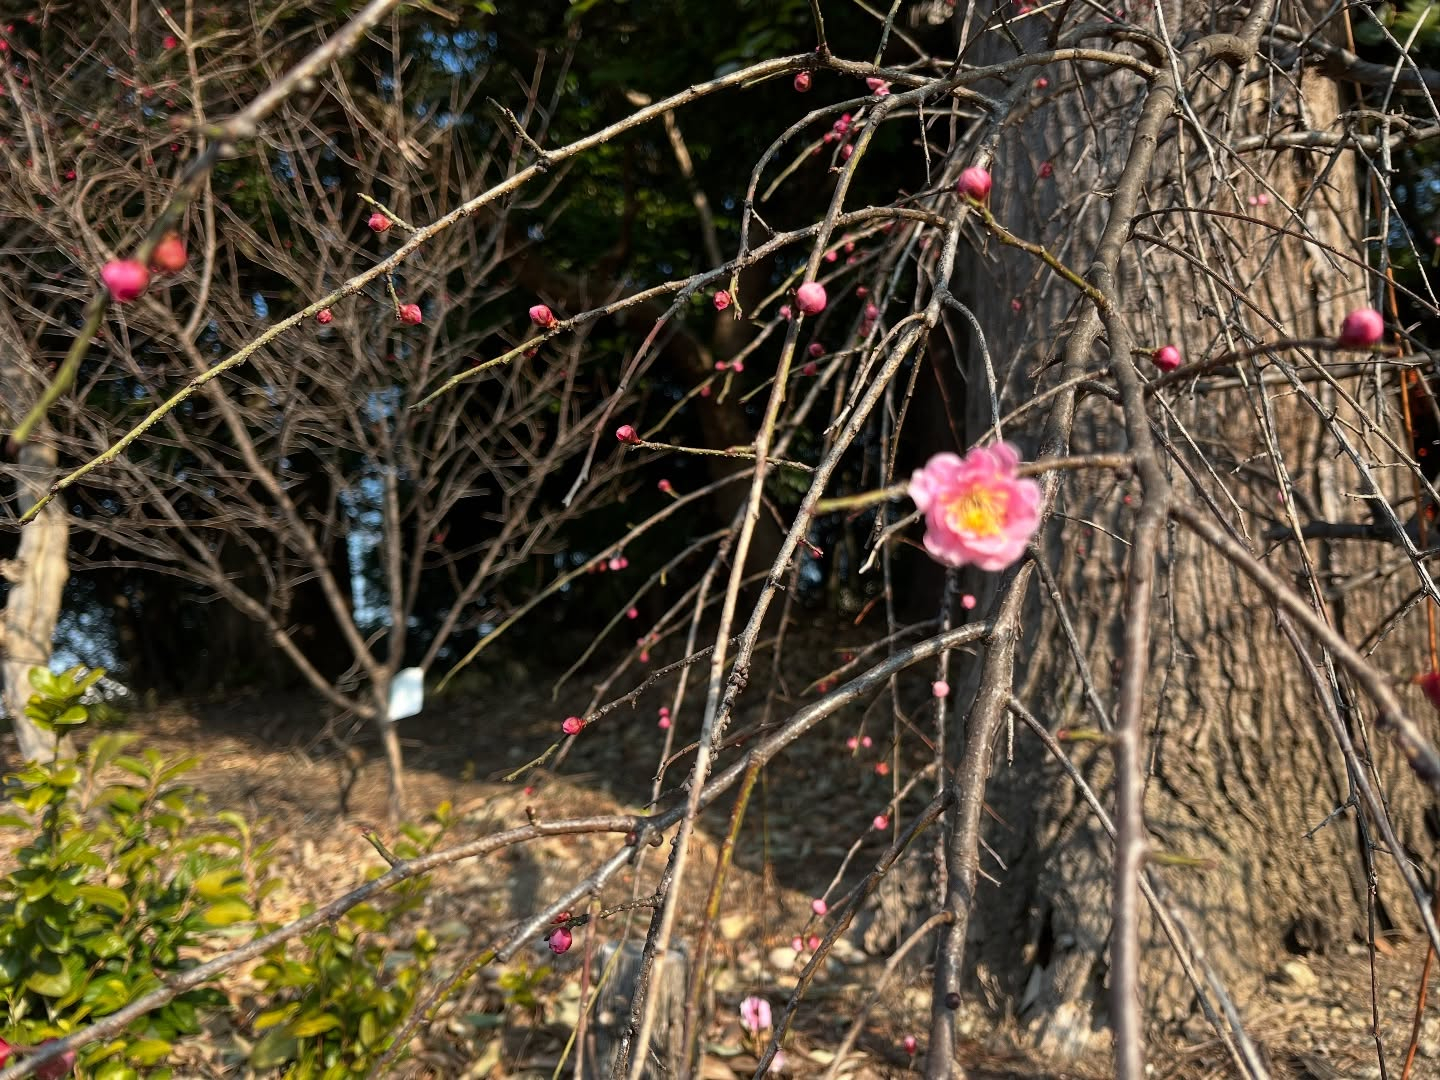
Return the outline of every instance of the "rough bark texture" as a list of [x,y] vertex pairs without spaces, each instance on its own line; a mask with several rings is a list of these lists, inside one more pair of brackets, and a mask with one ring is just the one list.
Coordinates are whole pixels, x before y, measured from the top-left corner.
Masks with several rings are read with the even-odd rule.
[[[1172,530],[1162,553],[1146,718],[1148,777],[1146,812],[1154,850],[1213,862],[1215,869],[1168,869],[1165,877],[1216,966],[1243,1003],[1257,995],[1286,951],[1319,950],[1366,933],[1367,901],[1360,828],[1350,811],[1315,829],[1349,797],[1346,770],[1303,671],[1258,590],[1188,535]],[[1222,143],[1291,124],[1340,132],[1340,89],[1324,78],[1255,66],[1241,74],[1217,64],[1187,83],[1188,99],[1216,148],[1217,175],[1205,148],[1177,118],[1166,127],[1143,217],[1134,227],[1196,257],[1223,280],[1141,238],[1130,240],[1122,265],[1123,308],[1140,345],[1178,344],[1190,363],[1262,340],[1333,334],[1345,312],[1368,303],[1362,271],[1276,229],[1288,228],[1363,259],[1363,221],[1352,156],[1293,151],[1229,154]],[[1258,386],[1262,356],[1224,391],[1173,386],[1150,410],[1189,471],[1167,461],[1177,498],[1211,509],[1308,597],[1311,565],[1329,616],[1350,641],[1372,643],[1376,663],[1402,677],[1424,669],[1425,610],[1417,604],[1386,634],[1383,627],[1414,587],[1413,571],[1393,543],[1265,541],[1293,504],[1297,521],[1366,522],[1365,484],[1318,413],[1331,409],[1363,458],[1390,466],[1398,457],[1376,428],[1403,444],[1394,383],[1368,377],[1341,380],[1362,406],[1358,415],[1335,389],[1310,381],[1320,409],[1287,386]],[[1076,1059],[1102,1051],[1112,852],[1101,828],[1040,746],[1018,736],[1013,766],[997,760],[987,797],[999,816],[984,831],[1009,870],[982,857],[983,868],[1003,877],[1003,895],[981,892],[968,950],[981,984],[1001,990],[1047,1050]],[[1110,209],[1106,198],[1130,149],[1143,94],[1140,79],[1083,65],[1055,66],[1020,77],[1050,79],[1035,115],[1002,130],[995,154],[995,213],[1002,222],[1084,272]],[[1107,712],[1116,702],[1111,663],[1118,654],[1133,482],[1101,474],[1067,479],[1046,549]],[[968,301],[986,330],[1002,388],[1002,412],[1058,381],[1048,364],[1061,349],[1077,295],[1033,261],[992,244],[972,260],[977,286]],[[1020,654],[1020,697],[1052,727],[1097,727],[1051,605],[1035,592],[1030,641]],[[1371,736],[1363,703],[1343,712],[1384,788],[1401,841],[1428,858],[1432,845],[1422,817],[1428,801],[1384,738]],[[1193,997],[1157,928],[1147,924],[1142,978],[1147,1014],[1163,1022],[1188,1015]],[[1125,448],[1118,404],[1090,396],[1077,415],[1074,453]],[[1378,853],[1380,926],[1412,926],[1411,902],[1387,856]],[[966,428],[973,442],[991,423],[979,355],[971,356]],[[1104,797],[1112,798],[1110,754],[1089,742],[1071,755]],[[1173,37],[1214,29],[1210,4],[1166,5]],[[1409,494],[1407,473],[1391,466],[1377,471],[1392,500]],[[1303,372],[1338,358],[1292,350],[1275,356]],[[992,33],[977,51],[982,62],[1015,55],[1005,36]],[[1282,4],[1281,19],[1310,29],[1319,6]],[[1267,193],[1270,205],[1253,209],[1245,196]],[[1019,34],[1029,48],[1042,44],[1034,29]],[[1097,374],[1109,364],[1101,345],[1093,360]],[[1006,434],[1024,443],[1035,422]],[[1256,218],[1254,222],[1208,214],[1213,209]],[[1357,586],[1383,560],[1389,571]]]
[[[51,760],[56,754],[57,742],[24,717],[24,709],[33,691],[27,675],[32,667],[48,667],[68,571],[67,556],[69,528],[64,503],[57,500],[45,508],[21,533],[16,558],[0,564],[0,571],[9,583],[5,607],[0,616],[0,677],[3,681],[4,704],[24,760]],[[14,507],[16,515],[25,514],[53,480],[58,459],[54,447],[33,441],[21,448],[14,466],[3,470],[13,478],[15,489]],[[0,373],[7,386],[16,390],[23,384],[12,365],[3,366]]]

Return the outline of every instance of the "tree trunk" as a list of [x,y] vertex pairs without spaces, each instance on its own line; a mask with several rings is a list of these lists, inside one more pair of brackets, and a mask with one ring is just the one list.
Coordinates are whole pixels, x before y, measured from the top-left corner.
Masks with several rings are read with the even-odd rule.
[[[17,738],[22,760],[51,761],[65,745],[27,720],[23,711],[33,692],[28,675],[33,667],[48,667],[64,589],[68,574],[67,555],[69,526],[63,503],[56,499],[22,530],[15,559],[0,566],[10,586],[0,624],[0,676],[3,680],[4,704]],[[18,517],[30,509],[55,478],[57,455],[53,447],[32,441],[19,448],[17,464],[8,470],[16,484],[15,511]]]
[[[1242,1004],[1260,994],[1286,951],[1322,950],[1365,934],[1368,896],[1361,827],[1352,809],[1325,820],[1350,797],[1346,768],[1306,672],[1278,628],[1269,601],[1235,569],[1184,532],[1170,529],[1162,542],[1144,723],[1148,772],[1145,806],[1151,850],[1210,862],[1215,868],[1160,871],[1210,959]],[[1186,100],[1201,119],[1223,173],[1179,116],[1167,120],[1141,211],[1119,265],[1124,315],[1141,348],[1178,344],[1188,364],[1263,340],[1333,335],[1346,311],[1368,304],[1363,271],[1277,229],[1301,232],[1363,260],[1363,223],[1352,155],[1295,150],[1228,153],[1225,144],[1255,133],[1301,128],[1339,131],[1340,92],[1328,79],[1212,65],[1186,83]],[[1393,387],[1367,375],[1338,381],[1363,407],[1363,417],[1322,381],[1308,382],[1319,402],[1308,402],[1289,385],[1260,387],[1260,366],[1274,358],[1305,372],[1335,355],[1288,350],[1239,364],[1240,377],[1174,385],[1151,399],[1150,417],[1178,449],[1168,465],[1175,498],[1214,512],[1304,596],[1319,582],[1326,614],[1351,643],[1371,642],[1374,662],[1402,677],[1424,669],[1425,610],[1418,604],[1385,629],[1415,586],[1399,548],[1370,541],[1266,541],[1267,531],[1298,521],[1368,522],[1364,483],[1336,439],[1338,427],[1370,461],[1394,461],[1377,428],[1404,444]],[[1017,734],[1014,765],[995,760],[986,797],[995,814],[983,831],[1007,869],[982,856],[982,866],[1003,879],[1002,896],[982,888],[966,949],[972,975],[1004,996],[1048,1051],[1074,1060],[1104,1052],[1112,847],[1090,811],[1040,745]],[[1014,232],[1044,244],[1082,274],[1088,269],[1145,99],[1135,76],[1086,65],[1055,65],[1016,76],[1047,76],[1052,90],[1021,124],[1003,127],[995,151],[994,214]],[[1079,473],[1066,479],[1044,544],[1105,709],[1114,708],[1128,545],[1140,488],[1109,473]],[[1059,383],[1064,336],[1076,315],[1077,293],[1033,260],[989,241],[970,261],[976,276],[967,303],[979,317],[1002,389],[1001,413]],[[1017,695],[1053,729],[1108,724],[1090,710],[1052,604],[1034,589]],[[1347,699],[1342,676],[1339,709],[1384,789],[1401,843],[1428,858],[1433,848],[1422,819],[1428,800],[1384,736],[1371,737],[1369,704]],[[1157,927],[1145,924],[1141,983],[1148,1017],[1167,1022],[1189,1014],[1194,996]],[[1071,453],[1125,449],[1119,404],[1092,395],[1077,410]],[[1380,926],[1411,927],[1412,903],[1387,854],[1375,852]],[[1098,742],[1073,744],[1072,758],[1107,802],[1113,801],[1110,750]],[[1212,5],[1168,3],[1172,38],[1216,29]],[[988,395],[972,390],[966,404],[965,435],[974,443],[992,424]],[[977,62],[1014,58],[1012,40],[986,32]],[[1044,49],[1048,24],[1033,18],[1016,29],[1027,49]],[[1392,502],[1410,493],[1403,469],[1377,470]],[[968,360],[969,387],[987,385],[977,350]],[[1189,254],[1216,277],[1146,238],[1149,234]],[[1361,575],[1398,560],[1398,568],[1359,588]],[[1103,343],[1091,357],[1091,372],[1105,372]],[[1024,445],[1038,423],[1005,433]],[[1334,409],[1339,424],[1324,424],[1318,412]]]

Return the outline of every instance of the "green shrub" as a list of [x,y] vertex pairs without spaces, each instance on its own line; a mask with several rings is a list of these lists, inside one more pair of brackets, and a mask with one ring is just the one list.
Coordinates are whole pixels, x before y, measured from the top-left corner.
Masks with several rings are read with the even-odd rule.
[[[420,905],[427,883],[424,877],[409,879],[387,894],[389,902],[384,909],[366,904],[355,907],[333,925],[319,927],[302,938],[300,958],[292,957],[286,943],[272,948],[254,972],[271,1004],[255,1018],[254,1028],[261,1036],[250,1054],[250,1067],[261,1071],[283,1065],[290,1080],[334,1080],[368,1076],[415,1005],[417,993],[436,950],[435,937],[423,926],[414,934],[409,950],[395,949],[373,935],[390,935],[397,919]],[[407,825],[392,857],[408,859],[433,849],[449,823],[448,803],[435,812],[435,826],[427,831]]]
[[[224,926],[254,918],[253,902],[275,883],[257,886],[269,859],[265,847],[255,845],[239,815],[198,816],[195,792],[177,780],[196,763],[192,759],[167,761],[151,750],[137,757],[125,753],[134,736],[108,732],[95,738],[82,758],[28,766],[6,779],[8,796],[16,811],[0,815],[0,824],[34,829],[34,836],[16,852],[17,867],[0,879],[0,1033],[8,1042],[31,1045],[69,1033],[115,1011],[196,963],[195,953]],[[199,1031],[199,1010],[227,1006],[227,998],[214,988],[196,988],[139,1019],[110,1040],[84,1048],[78,1058],[88,1075],[104,1080],[171,1075],[162,1064],[176,1040]],[[38,668],[30,674],[36,692],[25,712],[43,729],[54,732],[84,724],[89,714],[80,697],[104,672],[76,668],[57,676]],[[111,765],[129,775],[123,782],[101,785],[99,775]]]
[[[93,738],[83,757],[27,766],[4,780],[13,811],[0,814],[0,825],[34,831],[16,854],[16,868],[0,878],[0,1038],[24,1047],[69,1034],[118,1010],[209,955],[279,927],[257,920],[260,903],[282,883],[272,875],[270,844],[256,844],[244,818],[230,811],[204,815],[202,798],[179,780],[196,759],[166,760],[153,750],[131,754],[136,736],[108,731]],[[250,1024],[257,1041],[236,1050],[257,1071],[283,1070],[289,1079],[366,1077],[408,1015],[437,945],[427,929],[417,931],[408,952],[386,945],[395,921],[421,904],[427,880],[417,877],[384,895],[383,905],[362,905],[296,941],[272,947],[252,975],[262,984],[260,1011]],[[187,991],[106,1041],[83,1047],[77,1061],[86,1076],[107,1080],[172,1076],[166,1062],[177,1040],[199,1033],[202,1010],[229,1010],[232,1002],[216,987]],[[30,673],[35,692],[25,713],[47,732],[74,730],[90,718],[81,697],[104,672],[73,669],[57,676],[38,668]],[[434,848],[449,822],[446,804],[429,830],[407,825],[392,857],[409,858]],[[119,783],[101,782],[114,768],[128,775]]]

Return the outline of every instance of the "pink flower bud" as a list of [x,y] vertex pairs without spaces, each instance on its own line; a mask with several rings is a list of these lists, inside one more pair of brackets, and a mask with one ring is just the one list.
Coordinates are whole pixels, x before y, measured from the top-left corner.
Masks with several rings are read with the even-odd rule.
[[715,370],[720,371],[727,371],[730,365],[724,360],[717,360],[715,363]]
[[745,369],[743,361],[737,359],[737,360],[731,362],[731,370],[736,373],[743,373]]
[[401,306],[398,311],[397,316],[401,322],[412,325],[419,325],[423,320],[423,315],[422,310],[418,304],[411,303]]
[[795,91],[799,93],[806,93],[811,89],[812,79],[810,72],[801,72],[796,74],[793,84]]
[[864,318],[869,321],[873,321],[878,318],[879,310],[877,306],[873,302],[866,304],[864,311]]
[[887,96],[890,92],[890,85],[888,81],[875,77],[868,77],[866,81],[867,86],[875,96]]
[[950,692],[950,685],[944,680],[937,680],[932,685],[932,692],[934,697],[938,699],[942,699],[948,696]]
[[798,953],[802,952],[804,948],[804,939],[797,935],[792,940],[791,944],[792,950]]
[[787,321],[791,320],[793,317],[793,311],[789,303],[779,306],[778,313],[781,318]]
[[369,228],[376,233],[382,233],[388,230],[392,226],[392,221],[383,213],[377,211],[371,214],[367,222]]
[[1174,345],[1167,345],[1155,350],[1152,354],[1152,361],[1162,372],[1168,372],[1177,369],[1182,363],[1182,357],[1180,351]]
[[863,285],[856,286],[855,293],[856,297],[863,299],[869,295],[869,290],[867,286]]
[[807,941],[808,948],[812,951],[817,950],[821,944],[821,938],[817,935],[810,935]]
[[861,747],[867,749],[871,748],[873,745],[873,741],[871,737],[867,735],[861,737]]
[[316,316],[316,321],[322,325],[328,325],[333,322],[333,313],[329,307],[318,312]]
[[548,945],[553,954],[563,954],[571,948],[573,941],[573,934],[567,927],[558,927],[551,932],[547,939]]
[[825,262],[833,263],[837,261],[839,256],[839,252],[833,249],[825,253],[824,258]]
[[631,425],[625,424],[616,429],[615,436],[619,442],[629,444],[637,444],[641,441],[636,429]]
[[552,311],[545,304],[538,304],[531,307],[528,313],[531,320],[537,327],[544,328],[552,327],[557,321]]
[[916,1053],[918,1045],[916,1038],[912,1035],[908,1035],[904,1037],[902,1045],[906,1053],[912,1056]]
[[1041,179],[1049,179],[1053,174],[1054,169],[1052,162],[1046,161],[1039,168],[1038,174]]
[[150,276],[148,270],[136,260],[112,260],[104,265],[101,275],[113,299],[119,303],[128,303],[138,298],[147,288]]
[[732,299],[729,293],[724,290],[718,290],[713,297],[713,304],[716,311],[724,311],[731,305]]
[[639,618],[638,608],[632,607],[628,609],[626,614],[628,619],[634,620]]
[[1369,348],[1379,343],[1383,339],[1384,327],[1383,318],[1379,312],[1371,308],[1362,308],[1348,314],[1343,322],[1339,338],[1339,344],[1346,347]]
[[813,342],[808,347],[807,352],[811,357],[818,358],[824,354],[824,346],[818,342]]
[[667,715],[661,715],[658,720],[658,727],[663,730],[668,730],[671,725],[671,718]]
[[674,489],[669,480],[661,478],[657,486],[659,491],[666,494],[674,494]]
[[825,309],[827,302],[826,292],[824,286],[817,282],[811,281],[801,285],[796,294],[796,303],[802,313],[811,316],[817,315]]
[[1034,84],[1036,88],[1042,90],[1047,88],[1049,84],[1048,78],[1041,76],[1036,79]]
[[970,594],[964,594],[961,599],[961,604],[964,609],[971,610],[977,606],[977,601],[976,597]]
[[883,831],[889,828],[889,819],[885,814],[880,814],[875,816],[872,822],[873,828],[877,831]]
[[1022,302],[1017,298],[1011,299],[1011,309],[1013,313],[1020,313],[1023,307]]
[[822,898],[817,898],[812,901],[811,908],[815,915],[822,917],[826,915],[828,911],[828,903]]
[[858,748],[858,737],[852,736],[847,739],[846,744],[849,750],[854,751]]
[[957,191],[962,196],[981,203],[987,201],[992,188],[992,178],[988,170],[979,166],[972,166],[962,171],[957,184]]
[[890,770],[888,763],[884,761],[880,761],[875,764],[874,769],[875,774],[882,777],[888,775]]
[[847,143],[841,147],[840,156],[842,160],[848,160],[854,153],[854,145]]
[[566,718],[562,724],[562,731],[567,735],[576,735],[582,730],[583,722],[579,717],[571,716]]
[[802,375],[807,376],[816,376],[818,373],[818,365],[815,361],[810,361],[803,366],[802,371]]

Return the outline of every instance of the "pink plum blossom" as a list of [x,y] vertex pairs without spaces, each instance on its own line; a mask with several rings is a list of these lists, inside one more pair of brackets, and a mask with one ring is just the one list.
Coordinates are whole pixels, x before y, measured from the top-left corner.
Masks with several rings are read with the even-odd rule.
[[1019,560],[1040,524],[1041,491],[1037,482],[1017,476],[1019,454],[1012,445],[1003,442],[990,447],[975,447],[963,459],[952,453],[938,453],[921,469],[914,471],[908,493],[926,519],[925,548],[938,562],[957,567],[973,564],[989,573],[1002,570]]
[[754,1035],[772,1028],[772,1011],[769,1002],[764,998],[752,995],[742,1000],[740,1007],[740,1013],[743,1026]]

